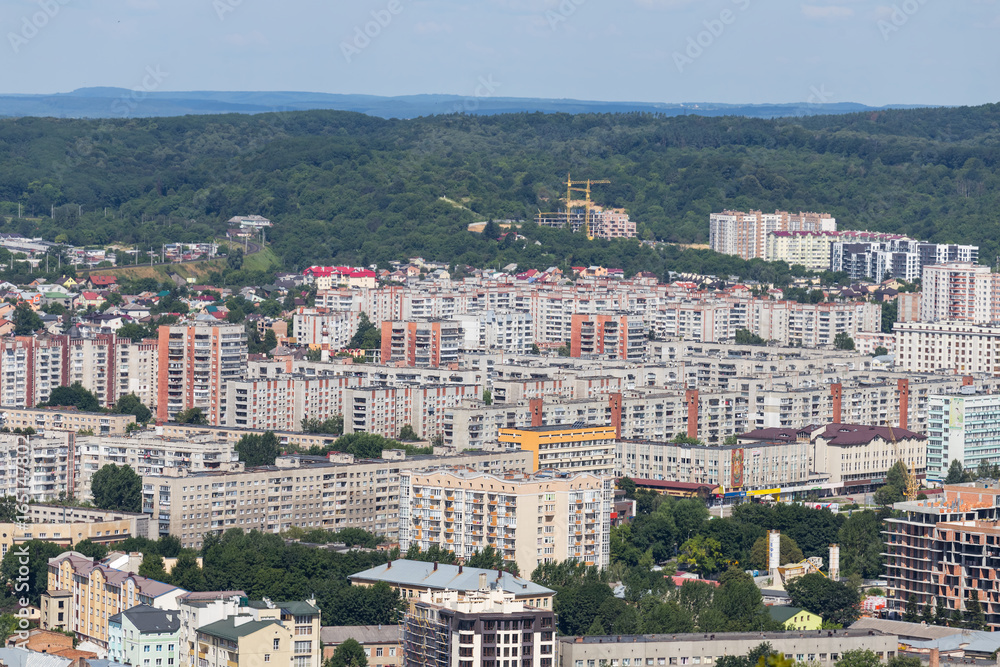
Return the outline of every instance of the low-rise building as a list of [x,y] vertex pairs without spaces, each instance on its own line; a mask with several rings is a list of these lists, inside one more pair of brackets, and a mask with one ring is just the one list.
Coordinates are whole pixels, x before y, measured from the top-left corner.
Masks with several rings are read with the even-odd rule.
[[47,408],[18,408],[5,406],[0,409],[0,424],[10,429],[18,428],[23,429],[31,428],[37,431],[67,431],[75,433],[91,433],[95,435],[103,435],[124,436],[127,432],[128,425],[136,422],[134,415],[90,412],[83,412],[71,407]]
[[846,629],[805,632],[775,632],[651,635],[564,637],[559,638],[559,667],[597,667],[603,664],[634,665],[661,667],[675,665],[714,665],[721,656],[744,656],[764,642],[770,644],[773,651],[784,654],[787,659],[803,663],[807,662],[832,667],[847,651],[870,650],[881,660],[895,657],[898,651],[897,636],[869,630]]
[[31,503],[25,506],[26,511],[22,517],[28,524],[0,523],[0,558],[16,545],[34,539],[51,542],[71,548],[81,541],[88,540],[101,544],[110,545],[132,537],[148,537],[149,518],[146,514],[105,510],[98,508]]
[[370,667],[401,667],[403,663],[402,646],[402,627],[398,625],[363,625],[361,626],[330,626],[321,628],[321,636],[323,647],[323,661],[329,659],[340,645],[350,638],[361,644]]
[[269,664],[287,665],[291,667],[320,667],[322,660],[322,646],[320,638],[320,613],[313,600],[302,602],[272,602],[265,600],[261,602],[251,602],[240,609],[240,613],[202,626],[197,629],[197,656],[200,667],[230,667],[234,664],[253,667],[264,667]]
[[178,612],[157,609],[146,604],[140,604],[111,616],[108,620],[108,659],[131,666],[170,667],[178,664],[178,649],[180,617]]

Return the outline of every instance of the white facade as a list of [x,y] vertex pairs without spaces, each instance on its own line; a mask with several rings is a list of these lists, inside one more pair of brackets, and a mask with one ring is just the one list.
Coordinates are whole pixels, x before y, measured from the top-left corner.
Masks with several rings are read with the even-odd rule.
[[985,326],[959,322],[897,322],[894,331],[896,339],[896,370],[909,373],[960,373],[1000,375],[1000,326]]
[[1000,394],[959,394],[955,395],[935,395],[930,398],[928,423],[927,472],[928,479],[942,481],[946,478],[950,464],[953,460],[957,460],[966,468],[976,469],[983,462],[994,464],[1000,463]]

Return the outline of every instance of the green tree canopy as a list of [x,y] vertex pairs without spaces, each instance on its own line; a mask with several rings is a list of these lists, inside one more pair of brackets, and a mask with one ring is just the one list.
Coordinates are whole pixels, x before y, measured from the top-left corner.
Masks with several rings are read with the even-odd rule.
[[323,667],[367,667],[368,663],[364,650],[360,643],[353,638],[346,640],[335,649],[331,657],[324,663]]
[[83,387],[81,383],[77,382],[70,386],[60,386],[51,390],[48,401],[39,405],[55,407],[74,407],[82,411],[96,412],[101,410],[101,405],[96,395]]
[[810,573],[789,582],[786,587],[793,604],[818,615],[826,622],[838,623],[846,627],[855,621],[860,613],[859,605],[860,599],[858,592],[846,584],[834,581],[819,573]]
[[119,414],[130,414],[134,415],[137,423],[148,423],[152,418],[152,412],[141,401],[135,394],[130,393],[120,397],[114,407],[113,412]]
[[142,480],[129,465],[107,464],[94,474],[91,481],[91,492],[94,504],[103,509],[130,512],[142,512]]
[[275,434],[269,430],[262,434],[247,434],[241,437],[235,446],[235,450],[239,456],[239,460],[244,462],[247,467],[253,467],[273,465],[281,452],[280,442]]

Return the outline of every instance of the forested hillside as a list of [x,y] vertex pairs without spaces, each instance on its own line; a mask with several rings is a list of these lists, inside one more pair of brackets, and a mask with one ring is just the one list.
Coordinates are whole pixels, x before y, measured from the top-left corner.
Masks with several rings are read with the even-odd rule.
[[[289,269],[329,260],[369,264],[416,255],[479,266],[516,261],[523,267],[599,263],[633,269],[725,272],[768,279],[783,269],[719,258],[705,251],[682,253],[674,247],[640,248],[636,241],[591,242],[563,231],[524,226],[529,242],[503,245],[465,231],[467,223],[484,218],[532,218],[536,210],[557,210],[567,171],[577,178],[609,178],[613,183],[594,189],[597,203],[627,208],[644,238],[685,243],[707,241],[709,213],[727,208],[818,210],[833,212],[843,227],[907,233],[936,242],[978,242],[984,262],[1000,253],[997,235],[1000,104],[973,108],[910,110],[778,120],[654,116],[646,114],[445,116],[402,121],[331,111],[101,121],[28,118],[0,121],[0,214],[9,218],[1,230],[54,238],[61,233],[72,244],[201,240],[222,230],[231,215],[257,212],[276,221],[270,240]],[[17,203],[40,220],[16,219]]]

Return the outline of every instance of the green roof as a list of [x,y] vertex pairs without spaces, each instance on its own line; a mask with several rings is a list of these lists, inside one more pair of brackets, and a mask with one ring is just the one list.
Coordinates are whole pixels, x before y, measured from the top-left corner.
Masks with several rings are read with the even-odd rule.
[[241,637],[245,637],[253,634],[271,625],[280,625],[279,621],[275,619],[271,619],[262,621],[248,621],[236,626],[234,622],[236,617],[231,617],[227,619],[206,625],[198,629],[197,632],[232,641],[238,641]]
[[776,621],[781,623],[785,623],[793,618],[794,616],[803,611],[803,608],[789,606],[776,605],[766,607],[771,618]]

